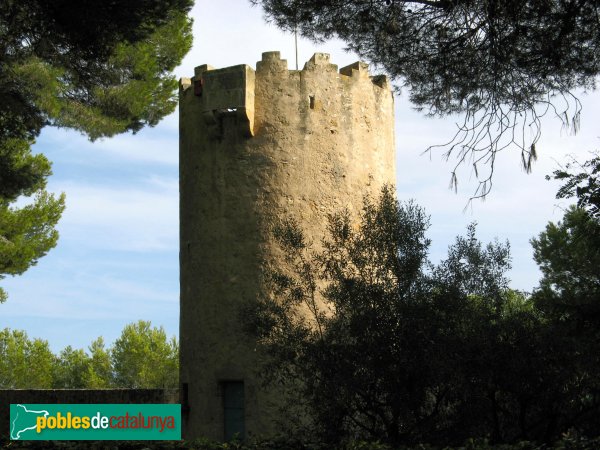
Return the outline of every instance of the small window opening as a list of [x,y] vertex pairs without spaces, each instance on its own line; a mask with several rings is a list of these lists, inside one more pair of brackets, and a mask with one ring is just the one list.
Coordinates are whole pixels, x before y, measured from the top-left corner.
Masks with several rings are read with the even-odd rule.
[[[189,413],[190,408],[189,401],[189,384],[187,383],[182,383],[180,396],[181,394],[181,401],[182,413],[186,414]],[[188,242],[188,249],[189,251],[189,246],[190,244]]]
[[231,108],[224,108],[213,110],[216,114],[222,115],[226,115],[232,113],[237,112],[237,108],[235,107]]
[[201,77],[201,79],[194,80],[194,95],[197,96],[202,96],[203,92],[204,81]]
[[314,109],[315,107],[315,97],[314,95],[310,95],[309,98],[309,105],[310,109]]

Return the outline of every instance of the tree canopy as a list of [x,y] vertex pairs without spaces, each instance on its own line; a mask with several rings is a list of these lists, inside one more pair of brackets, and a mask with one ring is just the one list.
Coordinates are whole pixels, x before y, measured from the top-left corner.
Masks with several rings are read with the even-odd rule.
[[45,125],[63,126],[77,129],[95,138],[130,130],[138,130],[145,124],[153,125],[175,107],[174,90],[176,81],[170,72],[181,60],[191,45],[190,22],[186,15],[192,4],[192,0],[141,0],[104,2],[61,0],[62,1],[3,2],[0,8],[0,115],[0,137],[34,138]]
[[[44,191],[45,181],[50,174],[50,162],[42,155],[31,155],[31,147],[44,126],[72,128],[85,134],[92,140],[155,125],[176,107],[176,79],[171,73],[191,47],[191,19],[186,16],[194,0],[118,0],[114,1],[34,0],[29,2],[9,1],[0,2],[0,253],[2,257],[0,276],[20,274],[56,244],[58,235],[54,228],[64,208],[64,197],[56,198]],[[29,196],[38,195],[29,208],[21,210],[11,205],[19,196]],[[4,291],[0,291],[0,301],[6,298]]]
[[[64,194],[56,196],[45,191],[46,179],[51,172],[49,161],[42,155],[32,155],[27,141],[11,138],[6,140],[5,145],[0,145],[0,281],[7,275],[18,275],[24,272],[56,245],[58,234],[55,227],[65,207]],[[33,200],[20,208],[13,205],[19,196],[30,196],[35,194]],[[0,303],[6,300],[7,293],[0,287]]]
[[[571,157],[566,165],[558,169],[553,172],[552,178],[564,181],[564,183],[558,191],[556,196],[558,199],[577,197],[577,206],[586,210],[596,221],[600,222],[600,153],[596,151],[592,153],[592,158],[582,163]],[[545,178],[549,179],[552,177],[548,176]]]
[[0,388],[16,389],[36,387],[41,388],[51,388],[54,359],[54,356],[49,348],[48,342],[41,339],[29,339],[25,331],[5,329],[0,331]]
[[352,0],[348,1],[332,0],[251,0],[263,7],[269,20],[287,31],[298,30],[302,35],[317,40],[339,37],[355,52],[384,70],[409,92],[411,103],[433,117],[461,113],[464,118],[454,137],[446,146],[448,156],[455,153],[458,164],[471,164],[480,181],[476,196],[483,196],[490,191],[496,152],[510,146],[520,148],[524,167],[529,171],[536,156],[536,145],[541,131],[540,118],[547,113],[558,115],[565,124],[578,129],[580,104],[574,93],[578,89],[594,89],[600,69],[600,3],[592,1],[572,0]]
[[600,222],[594,219],[583,209],[572,206],[566,212],[562,220],[555,224],[550,222],[539,236],[531,240],[534,251],[534,258],[540,267],[543,276],[536,297],[541,305],[564,319],[570,318],[581,324],[587,323],[594,330],[600,323]]
[[0,331],[0,389],[43,389],[56,388],[79,389],[116,388],[177,388],[179,372],[178,345],[176,337],[168,339],[162,327],[152,327],[151,322],[139,321],[126,326],[115,343],[107,348],[102,337],[93,341],[86,351],[68,346],[57,354],[53,354],[47,341],[38,338],[30,339],[24,331],[5,329]]
[[534,296],[539,306],[564,321],[571,324],[575,323],[580,332],[583,328],[593,331],[600,322],[600,272],[598,268],[600,264],[600,156],[596,150],[588,161],[581,163],[571,156],[566,164],[553,172],[547,179],[553,178],[564,182],[556,194],[556,199],[577,198],[577,203],[566,210],[563,219],[557,223],[548,223],[545,230],[531,240],[534,251],[534,258],[540,267],[543,276]]
[[178,386],[179,350],[178,343],[175,337],[168,339],[163,328],[152,327],[149,321],[137,321],[139,322],[127,325],[123,330],[121,335],[115,342],[111,350],[111,356],[115,377],[115,385],[133,388],[154,387],[174,387]]

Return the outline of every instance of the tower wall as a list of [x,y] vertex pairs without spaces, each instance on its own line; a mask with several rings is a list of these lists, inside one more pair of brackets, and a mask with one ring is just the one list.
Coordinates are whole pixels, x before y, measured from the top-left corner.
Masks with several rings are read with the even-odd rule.
[[255,300],[263,288],[260,283],[261,266],[265,261],[276,264],[280,255],[271,237],[271,229],[277,218],[293,216],[301,223],[308,239],[318,243],[324,235],[327,214],[346,207],[358,212],[367,193],[377,196],[383,183],[395,183],[393,99],[389,83],[384,77],[370,77],[366,64],[356,63],[339,71],[326,54],[315,54],[300,71],[290,71],[277,52],[267,52],[257,64],[256,70],[244,65],[215,70],[209,66],[197,67],[193,79],[182,79],[180,93],[180,277],[181,284],[180,333],[180,381],[182,385],[184,412],[184,437],[189,438],[203,436],[224,439],[224,387],[229,381],[243,382],[243,418],[246,438],[275,431],[276,395],[261,387],[257,372],[260,367],[260,356],[253,343],[241,331],[240,312],[243,306]]

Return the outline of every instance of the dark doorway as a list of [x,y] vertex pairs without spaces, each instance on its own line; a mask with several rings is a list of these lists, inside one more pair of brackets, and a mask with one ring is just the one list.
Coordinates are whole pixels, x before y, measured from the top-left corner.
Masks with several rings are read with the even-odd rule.
[[224,412],[224,438],[226,442],[236,438],[243,441],[245,432],[245,426],[244,389],[244,381],[226,381],[222,383]]

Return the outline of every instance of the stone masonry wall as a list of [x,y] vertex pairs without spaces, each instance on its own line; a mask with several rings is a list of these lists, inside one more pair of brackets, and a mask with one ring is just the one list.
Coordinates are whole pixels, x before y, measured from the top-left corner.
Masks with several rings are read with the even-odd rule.
[[193,79],[182,79],[180,94],[180,303],[180,379],[189,404],[184,421],[184,438],[203,436],[223,440],[223,382],[243,380],[245,432],[247,438],[277,432],[279,393],[262,387],[259,376],[263,355],[243,332],[241,324],[244,308],[266,292],[260,282],[263,264],[282,265],[281,254],[271,235],[273,224],[285,217],[296,217],[310,240],[318,244],[324,235],[328,213],[346,208],[355,213],[361,209],[365,194],[377,197],[383,184],[395,182],[395,161],[393,97],[386,77],[370,77],[366,64],[356,63],[340,70],[329,61],[329,55],[316,53],[300,71],[290,70],[277,52],[267,52],[257,64],[256,70],[244,65],[215,70],[208,66],[199,66]]

